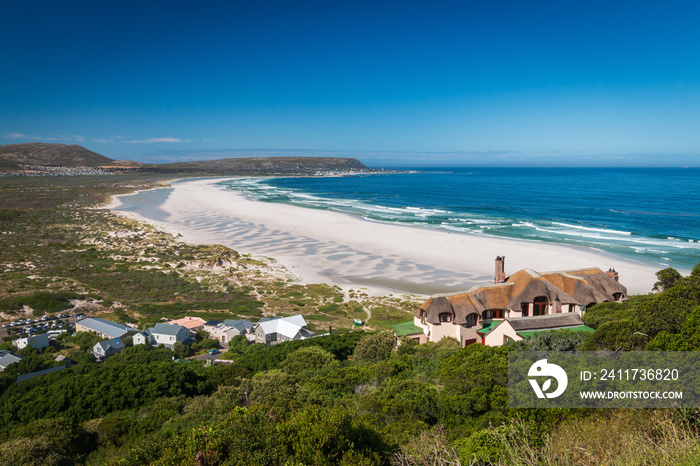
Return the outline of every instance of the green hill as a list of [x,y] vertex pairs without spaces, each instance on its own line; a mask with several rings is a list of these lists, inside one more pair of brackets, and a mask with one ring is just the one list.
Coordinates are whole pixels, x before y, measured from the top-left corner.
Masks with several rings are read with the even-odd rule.
[[58,167],[75,167],[82,166],[93,167],[111,165],[119,162],[84,148],[78,145],[50,144],[46,143],[25,143],[25,144],[0,145],[0,169],[18,169],[17,165],[32,165]]
[[231,158],[206,161],[198,161],[162,164],[148,164],[115,160],[91,151],[78,145],[35,143],[0,145],[0,171],[14,171],[23,170],[30,166],[59,167],[119,167],[133,173],[137,172],[194,175],[307,174],[312,174],[319,171],[335,171],[344,172],[356,170],[371,170],[355,158],[324,157],[295,157],[285,156],[265,157]]

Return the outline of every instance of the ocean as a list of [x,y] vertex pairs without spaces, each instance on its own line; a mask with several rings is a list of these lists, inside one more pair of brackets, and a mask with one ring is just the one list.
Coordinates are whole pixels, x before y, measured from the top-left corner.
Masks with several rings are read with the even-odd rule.
[[700,262],[700,169],[692,168],[460,168],[442,169],[418,169],[414,172],[333,177],[238,178],[218,183],[228,189],[241,192],[256,200],[341,212],[369,220],[465,233],[563,244],[588,248],[660,268],[673,267],[681,271],[688,271]]

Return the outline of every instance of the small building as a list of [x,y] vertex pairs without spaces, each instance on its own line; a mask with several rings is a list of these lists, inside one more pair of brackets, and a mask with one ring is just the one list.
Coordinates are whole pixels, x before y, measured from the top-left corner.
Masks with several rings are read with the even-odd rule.
[[100,337],[112,339],[120,338],[133,333],[133,330],[126,326],[119,324],[101,318],[92,317],[76,322],[76,332],[84,332],[89,331],[97,333]]
[[424,329],[415,325],[412,321],[399,324],[393,326],[394,333],[398,337],[404,336],[417,341],[420,343],[426,343],[428,340],[427,335],[424,333]]
[[92,353],[98,361],[102,361],[108,357],[114,354],[121,352],[125,347],[124,343],[118,338],[106,340],[96,343],[93,348]]
[[11,352],[3,349],[0,353],[0,371],[3,371],[11,364],[21,361],[23,358],[20,356],[12,354]]
[[67,357],[63,355],[58,355],[55,359],[55,361],[64,363],[66,367],[70,367],[75,364],[75,361],[74,361]]
[[316,334],[308,329],[308,325],[302,315],[296,315],[287,317],[262,318],[254,329],[255,339],[255,343],[263,343],[269,346],[287,341],[308,339],[316,336]]
[[252,335],[255,324],[249,320],[241,319],[227,319],[223,321],[209,321],[204,327],[211,337],[217,339],[222,343],[226,343],[236,336],[243,335],[245,336]]
[[204,319],[197,317],[183,317],[183,318],[166,322],[167,324],[174,325],[179,325],[186,328],[190,331],[195,331],[201,328],[203,328],[206,323]]
[[133,341],[134,345],[141,344],[147,344],[153,346],[158,346],[162,344],[172,350],[176,342],[186,342],[189,338],[189,330],[181,325],[173,325],[169,323],[159,323],[154,326],[134,335]]
[[36,335],[18,339],[13,341],[13,345],[19,350],[20,350],[28,346],[31,347],[36,348],[40,351],[49,346],[50,335],[46,333]]
[[536,318],[527,317],[509,318],[499,321],[494,321],[494,325],[492,325],[480,332],[484,341],[483,345],[492,346],[500,346],[510,341],[519,341],[533,336],[539,332],[551,330],[567,330],[587,332],[592,332],[595,330],[586,326],[580,316],[576,314],[570,313],[568,314],[560,314],[548,315]]

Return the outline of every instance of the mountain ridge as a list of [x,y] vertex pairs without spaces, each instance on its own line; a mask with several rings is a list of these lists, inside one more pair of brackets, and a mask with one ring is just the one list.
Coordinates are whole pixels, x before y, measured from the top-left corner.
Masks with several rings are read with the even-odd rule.
[[0,172],[15,172],[20,174],[24,171],[37,170],[41,171],[41,167],[62,168],[91,167],[133,172],[149,172],[175,174],[262,174],[266,173],[301,174],[323,171],[362,171],[371,169],[355,158],[287,156],[231,158],[202,161],[195,161],[160,164],[150,164],[112,159],[77,145],[71,145],[44,143],[25,143],[23,144],[0,145]]

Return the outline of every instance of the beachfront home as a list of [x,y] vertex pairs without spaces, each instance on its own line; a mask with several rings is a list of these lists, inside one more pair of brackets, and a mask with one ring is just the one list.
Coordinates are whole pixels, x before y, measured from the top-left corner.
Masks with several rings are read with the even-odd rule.
[[138,333],[133,336],[133,345],[146,344],[153,346],[158,346],[162,344],[166,347],[170,349],[174,348],[175,343],[180,342],[186,342],[189,338],[189,330],[181,325],[173,325],[169,323],[158,323],[155,326]]
[[308,329],[308,325],[302,315],[296,315],[287,317],[261,318],[256,327],[254,327],[255,343],[263,343],[269,346],[287,341],[308,339],[316,336],[316,334]]
[[217,339],[222,343],[226,343],[236,336],[242,335],[249,336],[253,339],[253,330],[256,324],[246,319],[227,319],[223,321],[210,321],[205,324],[204,329],[209,333],[211,337]]
[[103,361],[108,357],[114,354],[121,352],[125,347],[124,343],[118,338],[114,338],[116,339],[111,339],[102,341],[95,344],[91,352],[98,361]]
[[[628,300],[627,289],[618,282],[618,273],[611,269],[607,272],[594,268],[539,273],[530,269],[523,269],[508,277],[505,276],[504,257],[497,257],[496,263],[494,284],[476,286],[463,293],[434,295],[420,306],[414,317],[414,321],[403,324],[394,332],[421,341],[438,341],[445,337],[454,337],[464,346],[475,343],[494,346],[502,345],[508,338],[521,339],[520,332],[582,326],[580,319],[588,307],[601,302],[617,302]],[[570,318],[563,324],[564,320],[546,319],[537,324],[537,320],[551,315],[577,316],[578,320]],[[495,334],[488,336],[502,325],[507,321]],[[546,324],[550,327],[537,327]]]
[[97,333],[100,337],[113,339],[123,337],[134,332],[133,330],[126,326],[109,321],[101,318],[91,317],[76,322],[76,332],[84,332],[89,331]]
[[2,350],[0,353],[0,371],[4,371],[9,365],[20,361],[23,359],[21,356],[17,356],[6,350]]
[[19,350],[20,350],[28,346],[31,347],[36,348],[40,351],[49,346],[49,333],[44,333],[46,334],[41,334],[18,339],[13,341],[13,345]]

